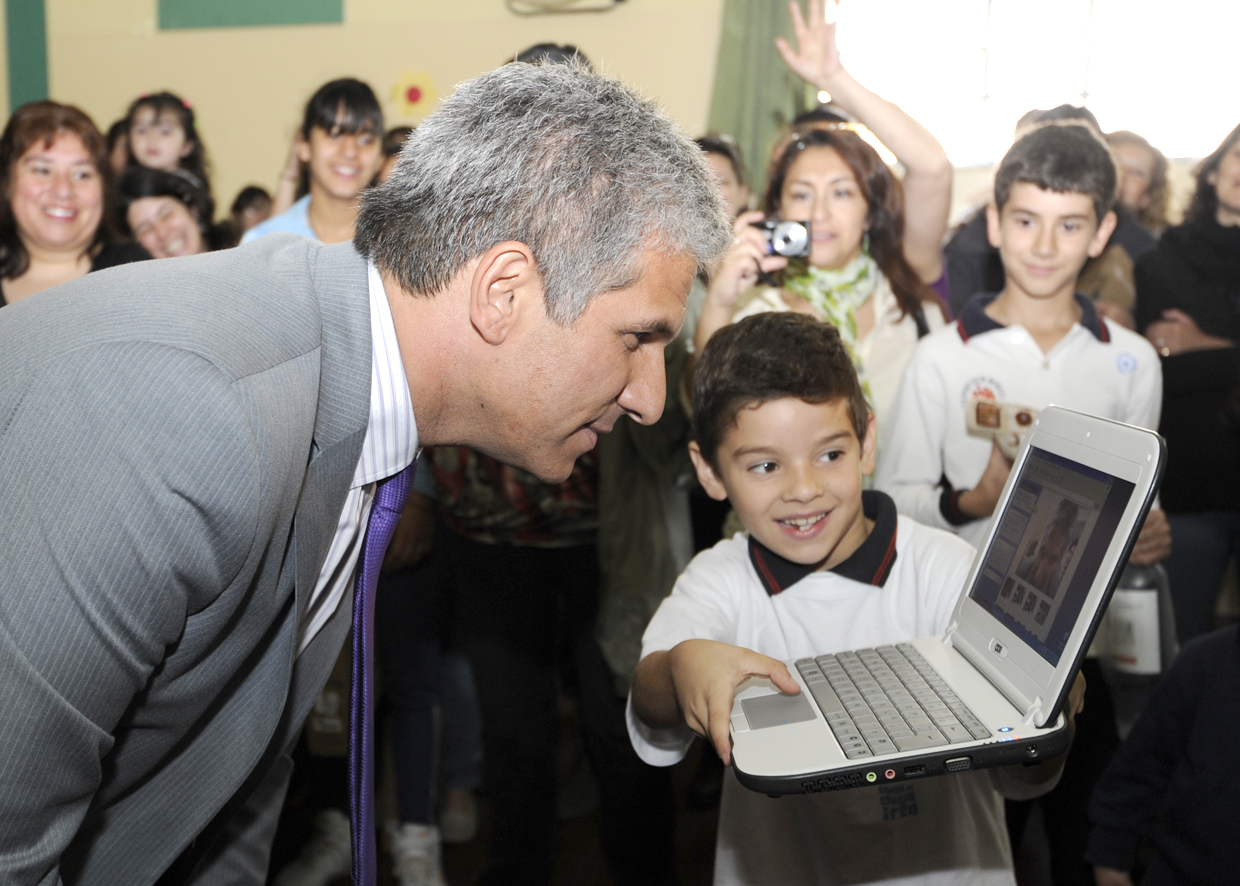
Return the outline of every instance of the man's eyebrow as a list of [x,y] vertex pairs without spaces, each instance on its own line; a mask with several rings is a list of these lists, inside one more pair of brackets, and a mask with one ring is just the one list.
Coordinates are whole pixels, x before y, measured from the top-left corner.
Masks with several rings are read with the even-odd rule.
[[626,332],[653,336],[657,338],[669,340],[675,337],[677,331],[666,320],[658,319],[652,319],[635,322],[629,325]]

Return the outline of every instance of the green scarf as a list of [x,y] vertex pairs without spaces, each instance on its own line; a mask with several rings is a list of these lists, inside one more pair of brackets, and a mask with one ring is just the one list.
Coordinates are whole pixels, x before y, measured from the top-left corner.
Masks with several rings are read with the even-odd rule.
[[783,285],[784,290],[807,301],[822,318],[836,327],[856,369],[866,400],[873,403],[866,373],[857,353],[858,340],[856,318],[856,311],[870,299],[879,282],[880,272],[875,261],[868,253],[863,252],[840,269],[825,269],[806,266],[798,276],[786,276]]

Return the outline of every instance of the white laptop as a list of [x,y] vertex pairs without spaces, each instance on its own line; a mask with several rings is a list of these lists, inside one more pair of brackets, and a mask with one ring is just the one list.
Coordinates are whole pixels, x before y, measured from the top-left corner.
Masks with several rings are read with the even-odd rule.
[[1155,495],[1165,462],[1165,442],[1154,432],[1052,406],[1040,413],[1016,460],[945,636],[788,662],[789,669],[802,686],[800,695],[784,695],[765,679],[751,678],[736,693],[731,720],[735,774],[743,785],[771,796],[830,791],[1050,758],[1066,750],[1070,735],[1061,710]]

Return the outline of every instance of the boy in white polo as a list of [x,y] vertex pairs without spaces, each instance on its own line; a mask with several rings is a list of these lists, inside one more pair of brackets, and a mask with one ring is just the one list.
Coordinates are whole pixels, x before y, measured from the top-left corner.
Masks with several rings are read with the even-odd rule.
[[[874,485],[892,496],[901,514],[955,532],[975,545],[982,539],[1012,465],[997,444],[968,435],[966,411],[971,398],[1041,409],[1050,403],[1148,428],[1157,428],[1161,404],[1161,368],[1155,350],[1140,336],[1099,316],[1092,302],[1074,291],[1084,261],[1102,252],[1115,225],[1116,167],[1107,147],[1084,126],[1047,124],[1024,135],[1009,150],[996,174],[995,201],[988,210],[988,236],[1000,253],[1007,280],[1002,293],[976,295],[954,325],[922,338],[907,368],[894,406]],[[1084,861],[1089,793],[1119,741],[1111,702],[1097,662],[1088,658],[1082,668],[1097,691],[1079,730],[1071,760],[1059,787],[1041,801],[1055,883],[1092,884],[1092,872]],[[1155,563],[1170,554],[1171,534],[1162,510],[1151,510],[1130,559],[1134,563]],[[1008,807],[1018,841],[1029,806]]]
[[[1047,124],[1021,137],[1007,153],[996,176],[995,201],[988,210],[988,231],[992,244],[999,249],[1008,282],[1000,294],[979,294],[967,306],[955,324],[923,338],[905,372],[874,483],[893,498],[900,513],[957,533],[975,545],[982,539],[1012,464],[996,443],[968,435],[966,409],[970,399],[979,398],[1040,409],[1054,404],[1148,428],[1157,428],[1161,405],[1161,368],[1157,354],[1144,338],[1101,317],[1090,300],[1075,292],[1076,279],[1087,258],[1101,253],[1114,226],[1115,165],[1105,145],[1083,126]],[[1170,535],[1163,512],[1152,510],[1131,560],[1154,563],[1170,552]]]
[[[695,733],[709,739],[724,762],[730,762],[729,720],[735,688],[749,676],[767,676],[784,692],[798,689],[781,660],[893,643],[944,631],[968,573],[974,550],[960,539],[899,516],[886,494],[862,491],[862,478],[874,468],[875,428],[852,364],[835,327],[796,313],[769,313],[747,318],[716,333],[701,355],[693,380],[694,440],[690,450],[699,478],[710,496],[729,500],[747,530],[695,557],[645,631],[628,710],[629,735],[640,757],[653,765],[672,765],[684,756]],[[1028,797],[1049,789],[1063,762],[1051,761],[1029,769],[995,770],[825,794],[774,798],[747,791],[730,774],[725,778],[715,864],[715,884],[954,883],[1013,884],[1012,863],[1003,816],[1003,795]],[[1072,698],[1079,705],[1083,683]]]

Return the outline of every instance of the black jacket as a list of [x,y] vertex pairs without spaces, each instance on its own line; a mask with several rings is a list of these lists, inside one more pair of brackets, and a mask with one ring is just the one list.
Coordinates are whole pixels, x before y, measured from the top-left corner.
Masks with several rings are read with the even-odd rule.
[[1182,651],[1095,788],[1088,815],[1093,826],[1086,857],[1090,863],[1120,870],[1133,870],[1140,837],[1150,838],[1156,851],[1141,886],[1169,886],[1173,884],[1236,884],[1240,879],[1240,779],[1236,772],[1240,741],[1240,633],[1236,625],[1195,639]]
[[[1164,392],[1160,431],[1168,442],[1168,468],[1160,491],[1163,506],[1171,513],[1240,509],[1240,432],[1237,428],[1237,388],[1240,384],[1240,346],[1191,352],[1163,358]],[[1204,333],[1240,342],[1240,228],[1225,228],[1211,221],[1188,223],[1165,231],[1157,249],[1137,261],[1135,272],[1137,288],[1136,321],[1141,333],[1168,308],[1177,308],[1192,317]]]

